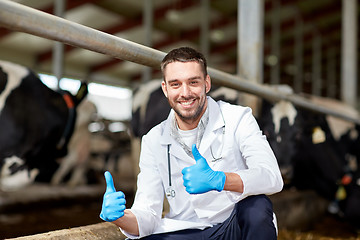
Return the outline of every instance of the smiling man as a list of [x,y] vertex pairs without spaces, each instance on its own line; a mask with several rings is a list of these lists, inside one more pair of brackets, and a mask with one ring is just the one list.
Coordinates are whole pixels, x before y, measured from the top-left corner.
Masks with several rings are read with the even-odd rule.
[[172,62],[171,64],[167,64],[165,69],[163,66],[164,77],[166,74],[166,79],[162,83],[162,88],[165,95],[168,99],[171,108],[175,111],[176,115],[175,115],[180,129],[187,130],[195,129],[206,109],[207,105],[206,93],[208,93],[211,85],[210,78],[207,74],[204,77],[204,72],[200,64],[194,64],[194,62]]
[[[277,239],[276,225],[271,202],[266,195],[281,191],[283,183],[276,159],[265,137],[260,130],[250,108],[232,105],[221,101],[217,102],[206,95],[211,89],[211,80],[207,72],[206,60],[202,54],[191,48],[183,47],[171,51],[166,55],[161,64],[163,75],[162,89],[172,109],[167,119],[152,129],[143,138],[140,159],[140,172],[138,176],[138,187],[133,206],[129,209],[125,209],[125,197],[123,193],[115,190],[110,172],[105,173],[107,185],[100,216],[103,220],[113,222],[130,238],[153,239],[264,239]],[[162,217],[164,196],[170,204],[170,211],[166,216]]]

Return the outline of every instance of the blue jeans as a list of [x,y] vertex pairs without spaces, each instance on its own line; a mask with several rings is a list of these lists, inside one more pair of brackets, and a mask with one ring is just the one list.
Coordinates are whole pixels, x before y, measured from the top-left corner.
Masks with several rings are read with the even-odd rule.
[[235,205],[234,209],[229,218],[224,221],[224,222],[203,230],[197,229],[189,229],[173,232],[164,233],[160,234],[156,234],[142,238],[148,240],[184,240],[188,239],[191,240],[195,239],[198,240],[202,239],[225,240],[239,239],[242,240],[276,240],[277,238],[276,229],[273,222],[273,208],[270,199],[264,195],[257,195],[255,196],[250,196],[242,200]]

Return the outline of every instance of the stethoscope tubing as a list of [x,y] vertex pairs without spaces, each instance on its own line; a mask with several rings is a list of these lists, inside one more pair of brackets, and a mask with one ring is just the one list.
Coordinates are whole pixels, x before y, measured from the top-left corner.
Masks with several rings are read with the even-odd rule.
[[168,164],[168,169],[169,183],[169,187],[173,186],[172,185],[171,180],[171,171],[170,156],[170,144],[168,144],[167,147]]

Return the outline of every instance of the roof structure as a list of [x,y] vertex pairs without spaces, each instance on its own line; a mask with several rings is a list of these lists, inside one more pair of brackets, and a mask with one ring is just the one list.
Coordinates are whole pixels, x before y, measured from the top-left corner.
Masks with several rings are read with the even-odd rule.
[[[336,0],[264,0],[264,83],[270,83],[272,78],[271,73],[274,67],[278,67],[279,72],[277,76],[279,83],[294,86],[295,75],[301,71],[302,85],[302,91],[310,94],[314,70],[314,60],[317,55],[320,66],[320,73],[322,84],[321,95],[329,96],[329,83],[333,86],[333,97],[340,99],[342,26],[342,1]],[[144,18],[145,1],[127,0],[70,0],[66,2],[63,18],[143,45],[151,43],[151,47],[166,52],[175,47],[187,45],[199,49],[201,40],[202,1],[184,0],[152,0],[152,34],[147,37]],[[64,76],[73,78],[129,87],[141,81],[144,66],[113,58],[99,53],[64,45]],[[208,59],[210,67],[233,74],[237,74],[237,46],[238,42],[237,31],[238,0],[209,0],[209,6],[206,17],[209,21],[209,33],[208,37],[209,51]],[[52,74],[52,68],[54,41],[0,27],[0,59],[7,60],[28,66],[38,72]],[[19,3],[51,14],[54,14],[54,0],[15,0]],[[295,54],[301,54],[303,67],[302,71],[297,68]],[[152,69],[152,78],[160,78],[159,69]],[[297,39],[302,39],[300,53],[298,47]],[[360,14],[360,5],[357,6],[358,18]],[[319,50],[315,54],[314,45]],[[278,44],[278,50],[273,48]]]

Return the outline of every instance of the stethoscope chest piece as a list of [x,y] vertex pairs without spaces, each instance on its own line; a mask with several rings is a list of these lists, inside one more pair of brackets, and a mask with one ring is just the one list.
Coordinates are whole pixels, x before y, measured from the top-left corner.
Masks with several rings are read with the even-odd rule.
[[173,187],[168,187],[166,190],[166,196],[169,198],[174,198],[176,194],[175,192],[176,191],[171,188]]

